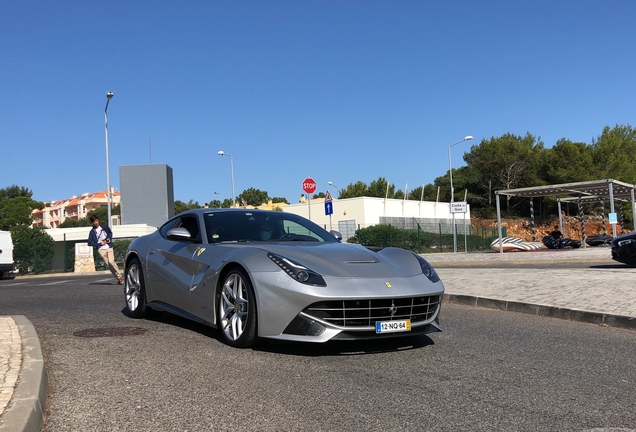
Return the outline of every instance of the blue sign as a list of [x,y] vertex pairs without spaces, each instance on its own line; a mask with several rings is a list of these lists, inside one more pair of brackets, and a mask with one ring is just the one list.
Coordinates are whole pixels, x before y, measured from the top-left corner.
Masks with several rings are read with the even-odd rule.
[[615,213],[609,213],[609,223],[612,224],[616,224],[618,222],[617,219],[617,214]]
[[333,214],[333,203],[331,202],[326,202],[324,203],[325,209],[325,215],[329,215]]

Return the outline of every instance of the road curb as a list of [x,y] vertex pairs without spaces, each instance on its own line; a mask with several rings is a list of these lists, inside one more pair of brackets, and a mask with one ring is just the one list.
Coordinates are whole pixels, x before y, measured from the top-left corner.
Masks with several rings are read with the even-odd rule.
[[429,260],[429,263],[435,268],[462,268],[469,267],[492,268],[500,268],[509,266],[530,265],[548,265],[552,266],[562,264],[582,263],[602,265],[619,265],[621,264],[610,259],[603,259],[594,258],[590,259],[510,259],[479,261],[437,261]]
[[47,392],[48,378],[39,340],[38,336],[33,325],[25,316],[20,315],[11,317],[19,328],[22,347],[22,362],[19,374],[19,380],[16,386],[10,403],[3,415],[0,424],[0,432],[40,432],[44,423]]
[[443,300],[446,303],[481,307],[528,314],[562,319],[628,329],[636,330],[636,318],[632,317],[594,312],[585,311],[542,305],[538,305],[520,302],[492,299],[474,296],[449,294],[445,293]]

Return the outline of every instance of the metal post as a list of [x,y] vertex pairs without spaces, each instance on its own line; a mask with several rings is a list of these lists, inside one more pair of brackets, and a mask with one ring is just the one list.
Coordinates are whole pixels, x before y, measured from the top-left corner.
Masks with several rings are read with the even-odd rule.
[[601,209],[602,223],[602,233],[605,237],[606,234],[605,217],[605,211],[604,202],[602,198],[600,200]]
[[536,241],[535,224],[534,210],[533,203],[533,199],[531,196],[530,201],[530,207],[531,223],[531,227],[532,241],[534,242]]
[[562,213],[561,205],[561,201],[559,200],[557,201],[558,207],[559,221],[559,225],[560,229],[564,236],[565,238],[566,234],[564,228]]
[[636,229],[636,214],[635,195],[633,187],[631,190],[631,199],[633,218],[633,228]]
[[501,223],[500,206],[500,202],[499,195],[500,194],[496,193],[496,199],[497,219],[498,231],[499,241],[500,253],[503,254],[502,230]]
[[585,242],[585,229],[584,216],[581,195],[578,196],[578,201],[579,217],[581,228],[581,241],[584,249],[585,247],[586,249]]
[[[610,213],[614,213],[615,215],[615,207],[613,193],[613,189],[611,181],[609,184],[609,189],[610,209]],[[613,237],[616,237],[617,232],[616,231],[616,223],[612,224],[612,229]],[[633,197],[633,189],[632,191],[632,199]]]
[[107,223],[110,227],[111,223],[111,209],[112,205],[111,192],[110,180],[109,165],[109,149],[108,126],[108,122],[107,111],[109,103],[113,96],[113,92],[108,92],[106,96],[107,96],[107,102],[105,108],[104,114],[105,128],[105,136],[106,158],[106,163],[107,185],[107,215],[108,219]]

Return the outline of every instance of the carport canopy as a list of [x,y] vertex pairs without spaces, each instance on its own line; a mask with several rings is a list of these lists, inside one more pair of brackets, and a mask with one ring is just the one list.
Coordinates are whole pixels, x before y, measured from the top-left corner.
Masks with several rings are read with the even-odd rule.
[[[500,253],[503,253],[503,249],[500,206],[500,195],[523,197],[529,198],[551,196],[564,196],[563,201],[571,201],[575,200],[588,201],[610,201],[610,212],[614,214],[614,201],[617,200],[631,202],[634,221],[636,221],[636,206],[634,205],[635,195],[634,191],[636,186],[612,179],[600,180],[581,182],[513,189],[496,191],[496,202]],[[616,236],[616,227],[613,223],[613,235]],[[562,226],[561,214],[559,214],[560,223]],[[582,238],[583,245],[585,248],[585,239]]]

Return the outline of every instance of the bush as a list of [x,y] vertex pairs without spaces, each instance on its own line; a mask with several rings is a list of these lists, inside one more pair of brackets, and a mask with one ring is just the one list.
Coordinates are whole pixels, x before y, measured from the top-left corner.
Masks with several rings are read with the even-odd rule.
[[25,225],[19,225],[11,228],[11,234],[14,245],[14,253],[16,266],[20,273],[27,273],[31,270],[37,272],[43,270],[47,261],[53,257],[54,253],[54,239],[46,233],[43,228],[39,227],[31,228]]
[[[354,236],[350,237],[347,242],[373,247],[398,247],[410,250],[417,253],[444,252],[452,251],[454,239],[452,233],[445,233],[424,231],[420,228],[398,228],[391,225],[384,225],[380,224],[357,230]],[[457,242],[458,250],[489,250],[490,242],[497,237],[496,228],[471,227],[471,234],[464,237],[463,233],[457,235]]]

